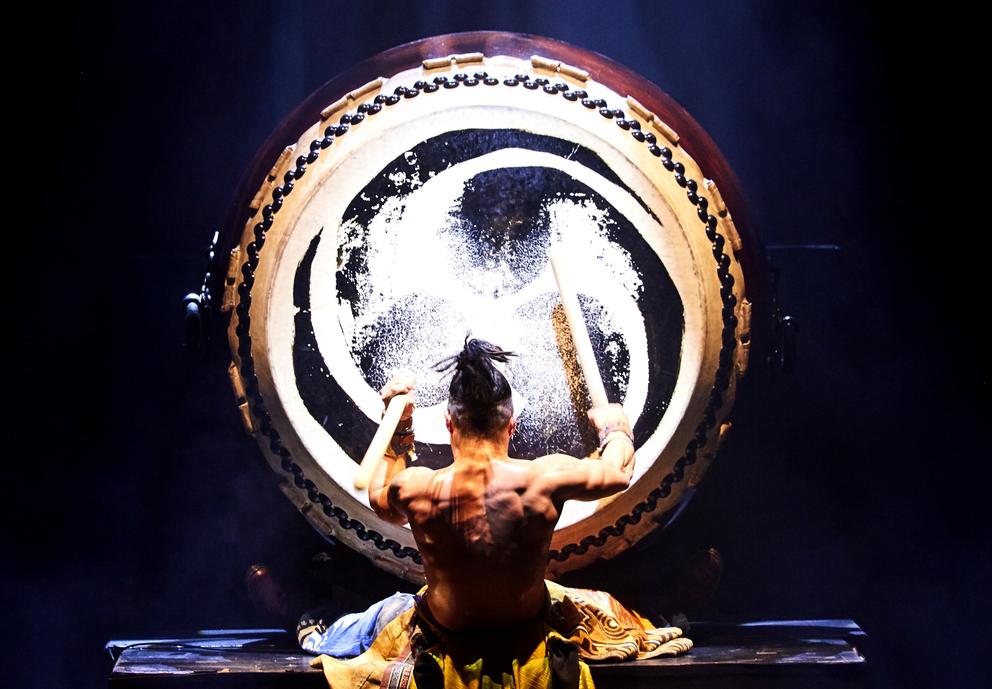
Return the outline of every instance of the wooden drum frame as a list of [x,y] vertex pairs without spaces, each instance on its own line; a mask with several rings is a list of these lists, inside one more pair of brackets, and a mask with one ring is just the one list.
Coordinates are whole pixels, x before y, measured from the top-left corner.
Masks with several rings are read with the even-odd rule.
[[[552,316],[542,259],[550,241],[585,243],[572,221],[554,224],[555,212],[587,211],[599,219],[599,258],[579,268],[592,281],[632,275],[627,293],[588,294],[583,308],[608,312],[637,306],[621,337],[604,330],[599,343],[610,342],[618,373],[612,394],[622,397],[635,425],[638,464],[629,490],[611,499],[567,507],[551,544],[548,577],[621,553],[653,529],[668,523],[691,496],[729,429],[731,407],[750,358],[766,344],[770,305],[762,251],[746,220],[739,186],[713,142],[682,108],[653,84],[602,56],[549,39],[505,33],[483,32],[428,38],[387,51],[327,83],[296,109],[260,149],[242,184],[217,247],[229,260],[220,310],[231,315],[226,333],[234,356],[229,371],[243,422],[281,479],[281,488],[317,530],[362,552],[380,567],[412,581],[423,581],[423,567],[410,530],[381,521],[351,484],[381,408],[375,388],[385,373],[369,373],[368,360],[386,358],[380,329],[413,328],[404,304],[424,302],[420,314],[443,314],[429,334],[410,334],[437,361],[465,336],[463,325],[497,324],[493,342],[526,355],[535,327],[523,327],[517,341],[499,336],[514,319]],[[508,291],[478,292],[488,320],[479,321],[477,311],[436,296],[400,295],[380,277],[389,274],[450,286],[444,265],[401,266],[392,274],[373,260],[432,241],[434,218],[446,218],[480,238],[468,213],[468,190],[483,180],[502,182],[473,198],[484,217],[500,217],[491,204],[511,204],[499,190],[521,185],[540,202],[541,221],[511,216],[505,225],[522,233],[509,270],[525,259],[534,271]],[[588,435],[549,440],[534,372],[523,363],[508,373],[511,383],[531,396],[532,429],[515,449],[527,456],[588,445]],[[444,465],[445,442],[435,428],[442,400],[437,394],[418,419],[418,453],[428,465]],[[454,206],[438,202],[449,188],[466,193]],[[391,198],[403,201],[386,218],[382,209]],[[623,265],[602,268],[604,250]],[[561,186],[554,194],[539,189],[542,180]],[[353,343],[368,340],[372,357]]]

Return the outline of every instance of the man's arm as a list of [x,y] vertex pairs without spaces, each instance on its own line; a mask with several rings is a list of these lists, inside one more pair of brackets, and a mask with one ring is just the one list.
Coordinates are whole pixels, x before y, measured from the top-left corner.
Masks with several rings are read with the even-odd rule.
[[390,448],[379,463],[374,473],[368,489],[369,502],[374,512],[385,521],[401,525],[407,522],[407,517],[400,509],[399,493],[405,482],[403,475],[406,469],[406,453],[398,456]]
[[410,400],[403,412],[390,444],[374,471],[369,484],[368,495],[370,506],[377,515],[388,522],[400,525],[408,522],[407,508],[416,497],[423,494],[434,472],[426,467],[407,467],[407,460],[413,457],[414,437],[412,422],[414,407],[414,377],[410,375],[401,375],[393,378],[379,391],[385,405],[397,394],[410,394]]
[[[414,405],[412,398],[404,410],[389,446],[373,472],[368,489],[368,496],[370,505],[376,514],[390,523],[403,524],[407,521],[406,515],[400,508],[403,504],[400,499],[403,489],[409,480],[406,461],[413,451],[413,437],[412,420]],[[414,377],[409,375],[394,377],[379,391],[385,406],[394,395],[414,392]]]
[[627,488],[632,477],[635,458],[635,453],[629,421],[618,403],[590,409],[589,417],[599,433],[601,441],[601,453],[598,459],[591,458],[579,459],[563,454],[552,455],[535,460],[541,473],[540,483],[542,490],[550,493],[555,502],[561,503],[568,499],[585,500],[594,500],[610,496]]

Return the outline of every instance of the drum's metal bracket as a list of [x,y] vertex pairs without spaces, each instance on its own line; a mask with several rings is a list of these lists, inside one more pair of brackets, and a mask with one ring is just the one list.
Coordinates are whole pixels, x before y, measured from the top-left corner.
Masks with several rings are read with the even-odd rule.
[[712,199],[717,216],[721,219],[721,226],[735,254],[741,251],[743,246],[741,238],[736,226],[723,198],[715,182],[708,178],[704,178],[703,186],[705,191]]
[[221,306],[221,312],[225,313],[230,311],[234,308],[236,291],[237,279],[241,263],[240,261],[241,251],[240,246],[235,246],[231,251],[226,275],[224,285],[223,300]]
[[536,55],[532,55],[531,60],[532,68],[536,71],[541,71],[560,75],[564,77],[570,78],[584,85],[590,77],[589,72],[580,68],[555,60]]
[[269,193],[273,182],[275,181],[280,171],[286,164],[295,149],[295,143],[285,148],[280,154],[274,165],[270,170],[265,180],[248,206],[255,212],[261,207],[262,202]]
[[340,111],[350,109],[362,100],[374,95],[379,92],[386,81],[386,77],[379,77],[350,92],[343,97],[324,108],[320,114],[321,120],[325,121],[332,117]]
[[667,124],[657,117],[654,113],[650,111],[634,98],[628,95],[627,103],[633,112],[651,126],[674,146],[679,146],[680,136]]
[[228,369],[228,374],[230,379],[236,402],[244,427],[249,434],[254,434],[255,428],[253,420],[250,411],[245,389],[244,383],[236,363],[232,361]]
[[[717,214],[722,218],[728,217],[728,210],[725,202],[714,181],[708,178],[704,178],[704,189],[712,196],[714,205],[717,211]],[[740,242],[739,237],[736,237],[738,243]]]
[[751,341],[751,326],[752,304],[746,298],[742,298],[740,302],[738,311],[739,327],[739,344],[735,361],[737,377],[742,378],[746,373],[749,361]]
[[448,69],[454,66],[482,63],[484,60],[484,54],[480,52],[474,53],[454,54],[443,57],[426,59],[422,61],[422,65],[423,69],[428,71],[442,69]]

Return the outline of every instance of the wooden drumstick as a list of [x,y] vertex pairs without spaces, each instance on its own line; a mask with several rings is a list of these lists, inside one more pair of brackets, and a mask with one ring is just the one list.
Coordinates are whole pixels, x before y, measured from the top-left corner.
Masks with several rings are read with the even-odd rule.
[[406,405],[410,400],[410,394],[397,394],[390,399],[380,424],[363,458],[358,472],[354,480],[354,487],[359,490],[367,488],[374,472],[389,446],[392,438]]
[[593,407],[603,406],[609,403],[579,303],[566,262],[568,258],[559,250],[552,250],[550,258],[553,271],[559,290],[561,300],[570,330],[580,366],[584,376]]

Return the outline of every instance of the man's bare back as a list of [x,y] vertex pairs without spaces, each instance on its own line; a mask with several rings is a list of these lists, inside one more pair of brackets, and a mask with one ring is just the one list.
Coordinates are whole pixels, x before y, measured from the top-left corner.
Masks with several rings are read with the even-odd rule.
[[[464,434],[448,420],[455,463],[438,471],[423,467],[405,468],[404,458],[384,458],[384,466],[370,487],[370,502],[379,515],[395,523],[409,523],[424,561],[427,584],[426,603],[439,624],[453,630],[505,628],[539,616],[545,599],[544,575],[551,538],[566,499],[591,500],[609,496],[627,487],[633,467],[634,455],[629,424],[619,404],[590,410],[590,419],[609,439],[601,459],[582,460],[565,455],[550,455],[530,461],[508,458],[507,449],[515,424],[512,420],[500,433],[487,438]],[[412,380],[394,379],[381,391],[384,399],[413,389]]]
[[432,613],[440,624],[451,629],[506,627],[537,616],[541,609],[545,594],[543,575],[549,546],[558,513],[548,496],[534,490],[534,469],[531,462],[505,458],[463,460],[435,473],[409,500],[398,505],[407,515],[417,543],[421,545],[428,585],[426,600]]

